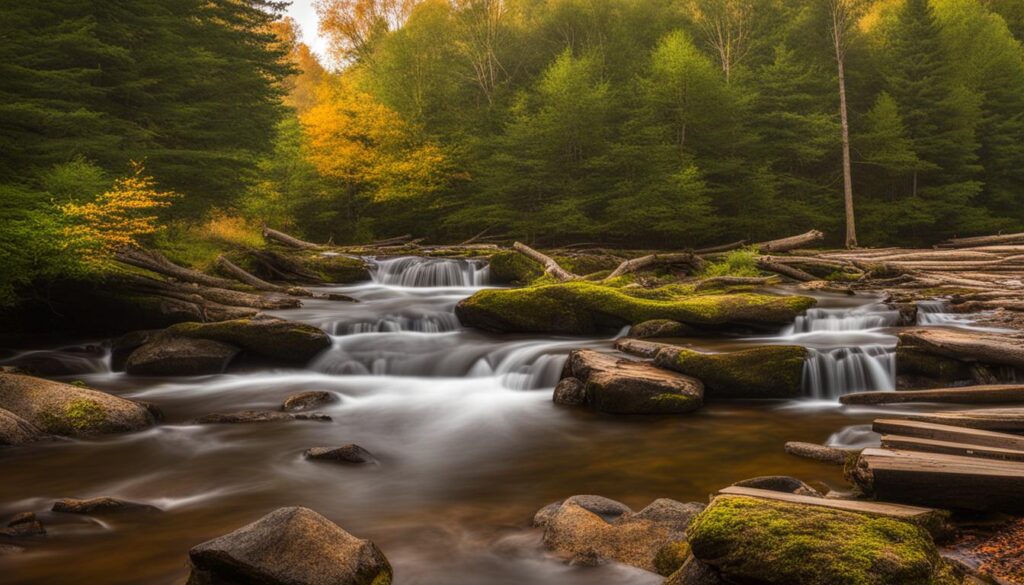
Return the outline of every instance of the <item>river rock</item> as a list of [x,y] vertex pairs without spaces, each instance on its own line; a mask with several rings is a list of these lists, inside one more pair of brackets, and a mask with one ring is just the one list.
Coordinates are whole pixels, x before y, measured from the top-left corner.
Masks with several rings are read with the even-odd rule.
[[373,463],[377,462],[376,458],[367,450],[355,444],[349,444],[339,447],[316,447],[308,449],[304,452],[304,457],[311,460],[332,462],[346,464],[360,464]]
[[125,365],[127,374],[145,376],[187,376],[217,374],[224,372],[228,365],[238,354],[240,350],[235,346],[213,340],[160,336],[132,352]]
[[679,570],[669,576],[662,585],[724,585],[724,581],[715,569],[695,557],[691,554]]
[[114,371],[124,371],[126,363],[130,355],[137,349],[148,343],[162,333],[162,330],[138,330],[126,334],[111,341],[110,354],[111,369]]
[[566,406],[580,406],[584,404],[586,400],[586,395],[585,384],[575,377],[570,376],[561,379],[554,389],[553,398],[554,403]]
[[46,438],[45,433],[27,421],[7,410],[0,408],[0,446],[16,446],[32,442]]
[[705,398],[712,399],[760,398],[797,398],[802,396],[802,381],[806,350],[799,346],[772,345],[743,350],[720,353],[706,353],[683,348],[669,347],[663,348],[655,355],[655,364],[660,367],[673,370],[701,380],[705,388]]
[[669,500],[659,500],[637,513],[625,512],[607,519],[570,499],[560,505],[557,510],[542,519],[544,530],[543,540],[545,547],[572,562],[589,565],[606,561],[614,561],[652,571],[656,570],[655,560],[659,552],[670,543],[685,541],[685,532],[690,522],[704,507],[700,504],[683,504]]
[[106,496],[86,499],[66,498],[59,500],[53,504],[52,511],[61,513],[84,514],[132,512],[160,512],[160,508],[147,504],[123,500]]
[[274,411],[262,411],[248,410],[232,413],[214,413],[195,419],[192,424],[241,424],[305,420],[327,422],[332,420],[331,416],[320,413],[290,413]]
[[660,369],[649,363],[620,359],[594,350],[574,350],[569,356],[565,370],[574,377],[585,382],[585,403],[595,410],[616,414],[666,414],[691,412],[702,405],[703,387],[699,380],[680,374]]
[[205,339],[230,344],[241,348],[250,354],[281,362],[295,364],[305,364],[323,350],[331,346],[330,337],[323,331],[313,326],[263,315],[255,317],[210,323],[182,323],[168,328],[163,335],[196,339]]
[[480,291],[457,304],[455,313],[463,325],[494,332],[587,334],[617,330],[624,326],[657,319],[674,320],[697,328],[714,330],[742,328],[773,329],[792,322],[801,313],[815,304],[812,298],[800,296],[778,296],[748,293],[713,295],[680,295],[673,291],[664,291],[664,298],[653,298],[660,290],[645,291],[647,296],[635,296],[626,290],[582,281],[514,289],[491,289]]
[[338,401],[335,395],[329,392],[323,391],[308,391],[291,395],[286,398],[282,404],[282,410],[289,412],[297,412],[315,409]]
[[640,323],[631,327],[628,333],[629,337],[640,339],[653,338],[665,338],[688,337],[696,334],[700,332],[680,322],[666,319],[656,319]]
[[620,502],[598,495],[575,495],[567,499],[547,505],[535,514],[533,520],[534,527],[544,527],[565,503],[571,503],[579,506],[601,517],[607,521],[612,521],[626,514],[632,513],[632,509]]
[[956,582],[944,580],[950,570],[940,558],[932,538],[925,529],[913,523],[889,517],[872,516],[829,508],[738,496],[717,496],[709,507],[694,520],[688,532],[690,546],[695,558],[716,568],[727,582],[752,583],[767,585],[831,585],[842,584],[885,585],[906,584],[937,585]]
[[797,478],[786,476],[760,476],[737,482],[731,485],[742,487],[746,487],[816,497],[823,497],[820,492]]
[[792,441],[784,444],[784,450],[788,453],[792,455],[834,465],[845,465],[849,457],[847,450],[811,443]]
[[228,534],[195,546],[188,552],[192,569],[188,585],[219,585],[248,583],[266,585],[389,585],[393,570],[382,552],[371,541],[356,538],[319,514],[307,508],[290,507],[278,509],[257,521]]
[[21,538],[43,536],[47,534],[44,526],[32,512],[25,512],[16,515],[7,523],[6,528],[0,530],[0,536],[11,538]]
[[45,433],[65,436],[80,437],[101,434],[139,431],[155,424],[155,419],[147,409],[137,403],[95,390],[16,374],[0,374],[0,407],[23,419]]

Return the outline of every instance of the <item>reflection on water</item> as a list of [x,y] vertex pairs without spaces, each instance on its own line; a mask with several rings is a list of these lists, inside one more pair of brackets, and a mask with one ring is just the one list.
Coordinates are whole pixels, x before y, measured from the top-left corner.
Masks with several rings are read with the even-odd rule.
[[[243,525],[280,506],[303,505],[315,509],[354,534],[376,540],[394,565],[397,585],[591,585],[656,585],[661,577],[625,567],[576,568],[547,557],[540,548],[538,531],[527,528],[534,511],[551,502],[580,492],[606,495],[639,509],[660,496],[693,502],[732,482],[763,474],[786,474],[841,487],[840,470],[785,455],[781,445],[794,440],[854,446],[870,438],[862,430],[876,412],[840,408],[833,402],[808,403],[809,409],[738,403],[712,405],[685,417],[617,417],[553,406],[550,394],[569,350],[582,346],[610,350],[612,340],[487,335],[459,328],[452,313],[456,303],[486,281],[486,270],[473,261],[416,262],[400,259],[379,262],[374,283],[326,289],[358,298],[359,304],[307,299],[302,308],[275,313],[316,325],[332,333],[333,344],[304,369],[249,370],[190,378],[138,378],[110,372],[102,358],[66,379],[81,379],[98,388],[158,404],[166,414],[166,424],[139,434],[21,448],[1,454],[0,516],[36,510],[51,534],[20,555],[0,556],[4,582],[49,585],[99,583],[114,585],[183,583],[189,547]],[[277,408],[287,395],[308,390],[332,391],[340,400],[323,410],[334,418],[330,423],[297,422],[254,425],[190,425],[188,421],[211,412]],[[163,507],[163,514],[90,519],[46,512],[54,498],[112,495]],[[794,331],[769,341],[788,344],[795,335],[823,352],[853,344],[850,340],[891,338],[887,332],[844,329],[851,317],[823,312],[827,328],[808,320],[805,333]],[[358,468],[313,463],[300,457],[307,447],[357,443],[373,453],[382,465]],[[835,301],[856,311],[863,302]],[[766,340],[734,340],[734,346]]]

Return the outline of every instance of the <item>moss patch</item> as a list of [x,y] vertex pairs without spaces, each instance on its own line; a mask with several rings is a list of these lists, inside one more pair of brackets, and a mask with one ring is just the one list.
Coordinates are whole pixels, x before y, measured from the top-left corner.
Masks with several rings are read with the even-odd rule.
[[714,354],[704,353],[686,349],[664,349],[657,355],[656,362],[659,366],[674,370],[701,380],[705,384],[705,398],[793,398],[802,395],[801,383],[806,351],[802,346],[764,346],[745,350]]
[[369,280],[370,274],[368,266],[363,260],[343,255],[327,255],[317,252],[308,252],[298,255],[295,259],[299,260],[304,266],[319,274],[324,281],[330,283],[353,283]]
[[106,421],[106,414],[102,406],[93,400],[83,398],[70,401],[59,408],[40,414],[41,429],[48,433],[63,435],[88,434],[103,432]]
[[654,559],[654,563],[657,573],[663,576],[667,577],[671,575],[681,568],[691,553],[689,544],[685,541],[669,542],[659,549],[656,554]]
[[776,585],[948,585],[949,577],[931,538],[924,529],[909,522],[818,507],[742,497],[719,497],[694,521],[689,530],[689,544],[697,558],[718,568],[726,577]]
[[673,286],[646,292],[645,299],[629,290],[618,289],[587,282],[570,282],[521,289],[481,291],[459,303],[455,312],[464,325],[497,332],[542,332],[584,334],[607,330],[655,319],[668,319],[691,325],[714,328],[727,328],[735,326],[774,327],[788,323],[816,302],[809,297],[748,294],[711,295],[679,295]]

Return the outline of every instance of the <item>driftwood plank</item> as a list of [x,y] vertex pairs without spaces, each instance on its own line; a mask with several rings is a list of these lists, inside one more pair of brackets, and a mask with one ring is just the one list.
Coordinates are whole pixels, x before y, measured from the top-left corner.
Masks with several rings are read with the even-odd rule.
[[918,421],[967,427],[977,429],[1003,432],[1024,433],[1024,408],[1001,408],[997,409],[983,409],[930,413],[914,414],[906,415],[909,419]]
[[1003,449],[1024,450],[1024,437],[1008,434],[957,426],[899,419],[877,419],[873,425],[873,431],[885,435],[896,435],[916,438],[969,444]]
[[964,443],[893,435],[884,435],[881,440],[882,447],[886,449],[926,452],[1011,461],[1024,462],[1024,451]]
[[731,486],[718,491],[719,495],[752,497],[793,503],[810,505],[866,514],[892,517],[904,519],[922,519],[939,511],[931,508],[881,502],[806,496],[784,492],[736,486]]
[[861,392],[848,394],[840,397],[840,401],[844,404],[869,405],[926,402],[965,404],[1024,404],[1024,385],[982,385],[966,387],[907,391],[879,392]]

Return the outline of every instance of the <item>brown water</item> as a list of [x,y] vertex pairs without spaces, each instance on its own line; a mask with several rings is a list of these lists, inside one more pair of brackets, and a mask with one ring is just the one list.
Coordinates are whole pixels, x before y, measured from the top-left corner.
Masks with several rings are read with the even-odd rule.
[[[167,417],[164,424],[147,432],[98,440],[44,444],[0,453],[0,517],[34,510],[48,527],[48,538],[26,543],[26,553],[0,556],[0,583],[47,585],[183,583],[187,576],[187,551],[197,543],[228,532],[282,506],[301,505],[317,510],[353,534],[376,541],[395,567],[395,584],[657,584],[660,576],[612,564],[597,568],[572,568],[542,552],[539,532],[529,527],[531,517],[541,506],[574,494],[593,493],[620,500],[638,509],[658,497],[705,502],[710,493],[735,481],[759,475],[787,474],[842,490],[840,470],[785,455],[781,445],[792,440],[823,442],[845,427],[868,423],[874,413],[820,401],[711,404],[693,415],[670,417],[617,417],[553,406],[550,393],[566,353],[576,346],[611,348],[611,340],[496,338],[460,329],[450,315],[455,302],[473,291],[466,288],[407,288],[375,284],[333,289],[364,300],[358,304],[309,300],[304,308],[280,313],[336,331],[335,346],[303,370],[256,369],[217,376],[168,379],[131,378],[96,365],[96,373],[74,376],[95,387],[160,405]],[[287,395],[304,390],[329,390],[342,399],[325,410],[334,421],[197,426],[186,421],[213,412],[276,408]],[[55,498],[108,496],[155,504],[164,512],[91,518],[47,512]],[[380,458],[379,466],[349,467],[309,462],[300,457],[304,448],[358,443]],[[857,442],[866,438],[855,430],[835,439]]]

